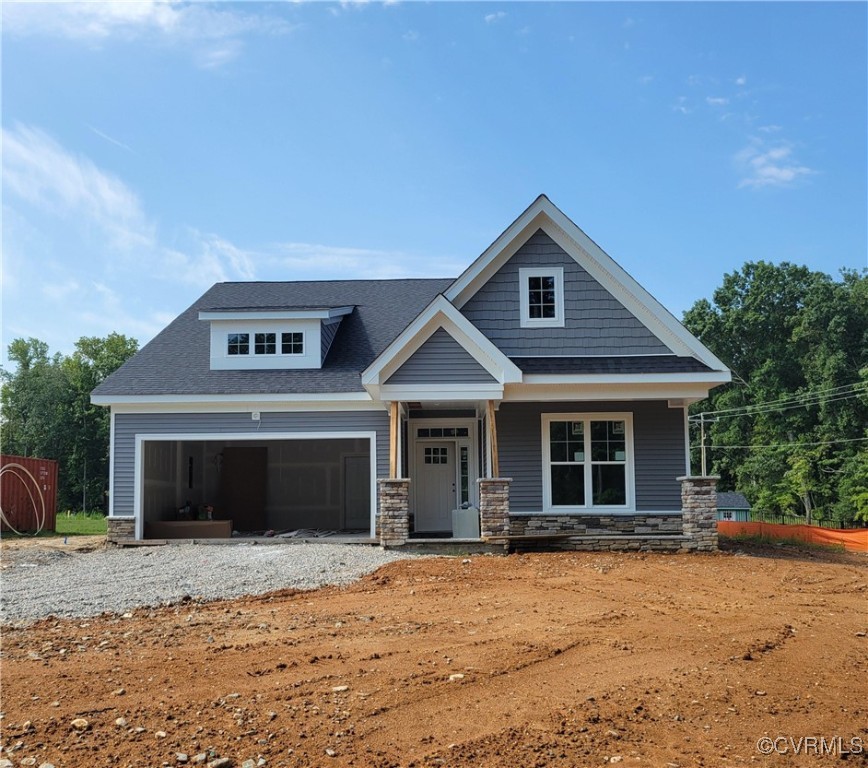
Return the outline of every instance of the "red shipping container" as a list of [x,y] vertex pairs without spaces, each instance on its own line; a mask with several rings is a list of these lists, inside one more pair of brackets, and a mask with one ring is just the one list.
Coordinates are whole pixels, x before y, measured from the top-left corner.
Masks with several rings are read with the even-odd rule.
[[0,458],[0,507],[2,511],[0,531],[16,530],[20,532],[32,532],[38,530],[54,531],[56,520],[58,466],[56,460],[3,455]]

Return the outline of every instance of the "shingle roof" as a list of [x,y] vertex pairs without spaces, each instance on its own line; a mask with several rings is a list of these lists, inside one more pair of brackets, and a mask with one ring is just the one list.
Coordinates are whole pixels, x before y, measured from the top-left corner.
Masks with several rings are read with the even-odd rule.
[[743,494],[738,492],[717,492],[717,505],[718,509],[750,509],[751,505]]
[[513,363],[524,373],[533,374],[638,374],[661,373],[702,373],[712,371],[705,364],[691,357],[680,357],[673,355],[651,355],[647,356],[569,357],[519,357],[511,358]]
[[[215,285],[135,355],[94,390],[95,396],[261,394],[294,393],[346,393],[363,391],[360,374],[411,321],[440,293],[452,283],[453,279],[402,279],[384,280],[220,283]],[[322,369],[286,370],[210,370],[210,324],[197,318],[200,311],[230,308],[263,309],[355,306],[353,312],[344,318]]]

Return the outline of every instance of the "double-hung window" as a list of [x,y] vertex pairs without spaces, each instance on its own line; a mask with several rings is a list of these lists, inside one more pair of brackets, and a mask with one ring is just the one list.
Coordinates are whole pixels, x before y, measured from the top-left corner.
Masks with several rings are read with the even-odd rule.
[[538,268],[523,268],[519,270],[521,327],[528,328],[564,327],[564,306],[563,267],[540,267]]
[[631,510],[634,505],[632,454],[632,414],[602,414],[548,414],[543,416],[543,493],[545,510],[555,511]]

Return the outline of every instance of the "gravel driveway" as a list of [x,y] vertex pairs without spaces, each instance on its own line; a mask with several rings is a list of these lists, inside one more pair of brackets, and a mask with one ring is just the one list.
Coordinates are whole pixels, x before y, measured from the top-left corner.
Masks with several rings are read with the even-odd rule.
[[187,596],[209,599],[229,598],[286,588],[311,589],[326,585],[346,584],[387,563],[407,556],[367,546],[310,543],[306,544],[256,545],[252,544],[214,545],[180,544],[154,547],[122,549],[111,548],[85,552],[51,549],[4,547],[2,554],[0,618],[4,623],[36,620],[51,615],[62,617],[85,617],[107,611],[121,613],[137,607],[175,602]]

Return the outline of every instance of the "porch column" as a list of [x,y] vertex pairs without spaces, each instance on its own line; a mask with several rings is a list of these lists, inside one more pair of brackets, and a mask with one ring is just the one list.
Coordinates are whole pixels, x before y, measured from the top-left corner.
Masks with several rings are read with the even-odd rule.
[[387,478],[381,478],[377,480],[378,486],[378,527],[381,546],[385,548],[403,546],[409,537],[409,479]]
[[717,499],[716,484],[720,478],[716,476],[685,476],[677,478],[681,485],[682,507],[682,532],[689,539],[684,548],[696,551],[716,551],[718,547],[717,516]]
[[496,423],[495,410],[493,401],[489,400],[486,407],[486,417],[487,435],[491,462],[490,473],[492,478],[497,478],[499,475],[499,458]]
[[512,478],[480,478],[478,480],[481,533],[482,539],[498,539],[509,535],[509,488]]

